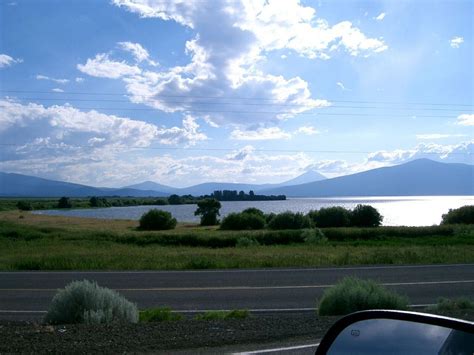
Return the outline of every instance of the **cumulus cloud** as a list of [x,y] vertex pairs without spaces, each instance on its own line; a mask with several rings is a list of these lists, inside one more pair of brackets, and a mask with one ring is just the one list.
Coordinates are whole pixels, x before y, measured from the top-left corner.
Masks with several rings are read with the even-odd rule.
[[[113,147],[135,148],[142,147],[149,147],[152,143],[167,144],[181,144],[192,145],[199,141],[207,139],[205,135],[199,131],[199,126],[192,117],[185,117],[182,127],[159,127],[148,122],[112,115],[107,115],[93,110],[85,112],[68,105],[56,105],[48,107],[34,103],[24,104],[9,100],[0,100],[0,141],[5,142],[11,142],[19,146],[24,146],[24,149],[12,148],[11,155],[22,151],[25,155],[28,149],[30,155],[34,156],[36,149],[70,147],[88,151],[87,143],[91,143],[95,147],[100,147],[106,149]],[[62,154],[52,150],[52,154]],[[15,137],[14,143],[10,138]]]
[[455,36],[450,41],[450,46],[453,48],[459,48],[460,46],[464,41],[463,37]]
[[0,54],[0,68],[8,67],[13,65],[19,63],[23,62],[23,60],[19,58],[15,59],[12,57],[8,55],[4,54]]
[[245,159],[251,155],[255,150],[254,146],[248,145],[242,148],[227,155],[226,156],[227,159],[232,160],[240,161]]
[[368,162],[378,162],[392,164],[397,164],[416,159],[425,158],[445,162],[462,162],[472,164],[473,162],[474,146],[474,140],[451,145],[443,145],[432,143],[422,143],[411,149],[401,149],[390,151],[380,151],[372,153],[368,155]]
[[462,114],[457,117],[457,122],[455,122],[459,125],[466,126],[474,126],[474,114]]
[[86,74],[92,76],[105,78],[116,79],[123,77],[131,76],[140,74],[142,72],[140,68],[136,66],[129,65],[124,61],[118,61],[110,60],[108,54],[102,53],[97,55],[92,59],[88,59],[85,64],[78,64],[77,69]]
[[119,47],[125,51],[130,52],[138,63],[146,61],[145,62],[153,66],[158,66],[158,63],[150,59],[150,56],[147,50],[140,45],[139,43],[125,42],[118,42]]
[[268,140],[287,139],[291,138],[291,134],[284,131],[278,127],[271,127],[267,128],[259,128],[255,130],[246,130],[236,129],[231,132],[230,138],[236,140]]
[[[282,49],[287,49],[309,58],[328,58],[340,50],[354,56],[361,55],[366,56],[386,50],[387,46],[382,39],[368,37],[346,20],[331,26],[327,21],[316,17],[314,9],[303,5],[296,1],[238,1],[234,2],[196,1],[175,1],[171,2],[140,0],[113,0],[115,5],[146,18],[156,18],[167,21],[174,21],[189,28],[193,37],[186,42],[184,49],[189,58],[188,64],[165,68],[139,68],[140,61],[146,59],[148,52],[142,51],[143,47],[127,42],[120,45],[134,53],[138,65],[131,65],[123,61],[111,59],[108,54],[103,53],[78,65],[78,69],[92,76],[122,79],[133,103],[144,104],[165,112],[183,112],[206,117],[207,121],[217,125],[227,124],[252,125],[256,122],[267,125],[277,125],[278,121],[288,119],[302,112],[329,105],[329,101],[313,99],[307,82],[299,77],[288,78],[264,72],[260,66],[270,51]],[[216,32],[215,23],[219,23],[219,28]]]
[[69,82],[69,80],[67,79],[60,79],[49,77],[44,75],[39,74],[35,76],[37,80],[42,80],[51,81],[60,84],[65,84]]

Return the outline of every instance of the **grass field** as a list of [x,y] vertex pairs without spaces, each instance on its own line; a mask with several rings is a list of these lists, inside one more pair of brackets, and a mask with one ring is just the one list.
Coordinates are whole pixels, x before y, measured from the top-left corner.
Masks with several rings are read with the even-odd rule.
[[[180,224],[175,230],[151,232],[138,231],[136,221],[90,219],[34,215],[27,212],[9,211],[0,213],[0,270],[70,270],[107,269],[168,270],[226,268],[293,267],[313,267],[373,264],[466,263],[474,262],[474,226],[382,227],[369,229],[341,228],[323,230],[330,241],[317,245],[305,244],[300,231],[221,231],[214,227],[200,227],[188,224]],[[249,237],[258,240],[261,245],[242,247],[235,247],[240,237]]]

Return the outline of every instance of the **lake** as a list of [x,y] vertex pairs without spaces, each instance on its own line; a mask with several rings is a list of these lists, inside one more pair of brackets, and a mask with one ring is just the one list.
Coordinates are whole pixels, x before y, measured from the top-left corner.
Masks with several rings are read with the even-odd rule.
[[[242,201],[222,202],[221,217],[233,212],[238,212],[250,207],[255,207],[267,213],[273,212],[277,213],[287,211],[301,212],[306,213],[313,209],[318,209],[322,207],[339,206],[352,209],[358,204],[367,204],[373,206],[384,216],[383,225],[390,226],[426,226],[440,223],[442,214],[447,213],[449,209],[474,204],[474,196],[412,196],[408,197],[358,197],[336,198],[291,198],[284,201]],[[54,210],[34,211],[35,214],[67,216],[108,219],[127,219],[138,220],[142,214],[153,208],[156,208],[170,212],[179,222],[198,222],[199,218],[194,216],[197,205],[187,205],[143,206],[119,207],[67,210]]]

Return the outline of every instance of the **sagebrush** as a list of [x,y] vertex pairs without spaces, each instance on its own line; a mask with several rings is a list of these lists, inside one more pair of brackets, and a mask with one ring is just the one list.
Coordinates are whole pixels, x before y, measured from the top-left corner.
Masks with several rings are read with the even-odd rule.
[[137,306],[115,291],[107,288],[100,287],[97,283],[86,280],[72,282],[58,292],[54,297],[47,313],[44,319],[46,323],[55,324],[63,324],[84,323],[88,324],[111,323],[125,323],[123,322],[137,323],[139,318]]

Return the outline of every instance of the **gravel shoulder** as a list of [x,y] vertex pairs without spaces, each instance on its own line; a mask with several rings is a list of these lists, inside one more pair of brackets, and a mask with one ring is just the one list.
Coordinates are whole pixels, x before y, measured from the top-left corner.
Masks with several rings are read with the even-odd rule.
[[[30,322],[0,321],[0,353],[44,353],[48,352],[63,353],[131,353],[141,352],[154,353],[170,353],[170,351],[184,353],[214,353],[214,349],[229,346],[251,344],[273,343],[282,341],[307,342],[319,340],[338,317],[320,317],[312,312],[304,313],[254,315],[246,319],[239,320],[235,319],[229,320],[200,321],[192,319],[170,322],[135,324],[92,325],[76,325],[54,326]],[[474,310],[444,313],[444,315],[474,321]]]

